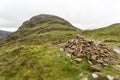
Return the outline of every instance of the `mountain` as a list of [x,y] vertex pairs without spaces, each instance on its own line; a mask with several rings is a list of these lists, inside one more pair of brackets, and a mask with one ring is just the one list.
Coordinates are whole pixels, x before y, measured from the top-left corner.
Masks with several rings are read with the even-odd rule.
[[12,33],[10,32],[0,30],[0,41],[4,39],[6,37]]
[[116,23],[116,24],[111,25],[107,27],[97,29],[91,30],[89,30],[83,31],[83,35],[85,35],[87,37],[96,39],[102,41],[106,43],[112,43],[120,46],[120,23]]
[[22,43],[31,44],[37,44],[46,43],[47,41],[55,43],[63,42],[67,40],[68,39],[72,38],[76,32],[77,33],[78,31],[82,31],[80,30],[79,29],[74,27],[67,21],[59,17],[52,15],[44,14],[40,14],[42,15],[38,15],[33,17],[29,20],[25,21],[16,32],[12,34],[8,37],[7,36],[7,41],[18,41]]

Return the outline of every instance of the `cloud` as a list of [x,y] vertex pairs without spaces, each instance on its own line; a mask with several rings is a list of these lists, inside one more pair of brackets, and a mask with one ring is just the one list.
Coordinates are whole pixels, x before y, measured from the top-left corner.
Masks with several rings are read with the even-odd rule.
[[[33,16],[40,14],[46,13],[47,14],[51,14],[59,16],[67,20],[77,27],[81,28],[82,29],[90,29],[107,26],[107,25],[111,25],[111,24],[120,22],[120,0],[84,0],[0,0],[0,29],[11,30],[17,30],[17,29],[23,22],[27,20]],[[14,28],[15,29],[10,29],[10,28]]]

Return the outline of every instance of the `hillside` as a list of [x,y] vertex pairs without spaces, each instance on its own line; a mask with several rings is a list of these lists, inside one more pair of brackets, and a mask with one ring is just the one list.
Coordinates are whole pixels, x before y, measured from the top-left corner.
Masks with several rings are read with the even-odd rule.
[[93,30],[89,30],[83,31],[83,35],[85,35],[87,37],[96,39],[106,43],[114,45],[113,44],[120,46],[120,23],[118,23],[116,24],[110,25],[110,26],[98,29]]
[[2,40],[10,34],[12,33],[10,32],[0,30],[0,42]]
[[[29,20],[24,22],[17,31],[8,36],[6,40],[2,43],[0,45],[0,80],[81,80],[84,78],[90,78],[92,73],[95,73],[88,69],[89,64],[87,60],[85,59],[83,59],[83,61],[80,65],[76,65],[71,59],[70,61],[65,58],[64,54],[65,53],[61,51],[61,48],[67,41],[75,38],[76,34],[77,34],[82,31],[73,26],[67,21],[59,17],[53,15],[43,14],[41,15],[35,16],[33,17]],[[111,64],[107,67],[106,67],[100,72],[99,73],[106,76],[107,75],[116,76],[118,77],[120,73],[120,72],[112,67],[112,64]],[[108,80],[105,78],[103,78],[99,80]],[[92,80],[94,79],[90,79],[88,80]],[[118,59],[117,57],[114,58]],[[89,47],[86,48],[89,49]],[[113,54],[115,54],[114,51]],[[118,64],[120,64],[119,61]]]

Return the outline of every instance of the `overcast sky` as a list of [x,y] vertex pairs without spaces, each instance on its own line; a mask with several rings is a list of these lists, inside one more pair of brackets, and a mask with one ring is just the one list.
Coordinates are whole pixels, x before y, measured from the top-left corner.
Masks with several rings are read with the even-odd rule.
[[80,28],[83,29],[93,29],[102,27],[110,25],[114,23],[120,23],[120,0],[0,0],[0,30],[14,31],[17,30],[20,25],[25,21],[29,19],[33,16],[41,14],[51,14],[56,15],[63,18],[67,20],[75,26]]

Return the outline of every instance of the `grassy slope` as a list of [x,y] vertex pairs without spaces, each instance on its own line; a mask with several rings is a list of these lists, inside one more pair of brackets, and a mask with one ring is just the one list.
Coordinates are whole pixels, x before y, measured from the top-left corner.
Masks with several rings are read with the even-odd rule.
[[81,31],[76,28],[70,25],[64,25],[56,23],[52,24],[46,23],[39,26],[37,26],[30,28],[28,28],[26,27],[21,30],[14,33],[9,37],[8,37],[7,41],[10,42],[14,42],[16,41],[21,43],[30,44],[42,44],[47,42],[51,42],[56,43],[64,42],[74,36],[74,34],[80,32],[78,31]]
[[[63,51],[62,53],[59,49],[60,45],[61,46],[60,44],[56,45],[51,44],[47,43],[43,45],[34,45],[28,46],[24,45],[14,46],[3,47],[1,52],[0,59],[0,66],[1,64],[0,71],[0,79],[11,80],[79,80],[83,77],[89,77],[89,76],[92,72],[91,73],[88,69],[89,65],[87,61],[85,60],[78,66],[77,66],[72,62],[68,60],[65,59],[63,55]],[[120,72],[114,69],[110,66],[111,67],[106,67],[106,68],[102,70],[102,74],[107,75],[119,76],[120,74]],[[85,75],[80,77],[79,75],[81,72]],[[8,48],[7,50],[5,49]]]
[[[50,45],[46,44],[48,45],[34,46],[24,46],[24,49],[23,46],[15,47],[17,48],[11,51],[13,52],[5,52],[7,53],[1,56],[7,58],[2,61],[1,65],[5,65],[1,67],[1,78],[4,78],[10,80],[42,80],[76,80],[81,78],[78,76],[82,70],[80,67],[76,66],[71,62],[67,61],[62,55],[64,54],[59,51],[58,46],[54,46]],[[1,61],[3,59],[1,58],[0,58]]]
[[[96,39],[101,41],[108,40],[115,40],[120,41],[120,24],[118,23],[119,24],[114,24],[110,26],[103,28],[93,30],[89,30],[83,31],[83,35],[85,35],[87,37]],[[120,46],[120,42],[115,42],[117,43],[113,42],[109,43],[109,42],[106,44],[110,44],[115,45],[113,44]]]

